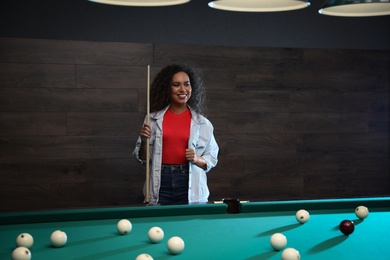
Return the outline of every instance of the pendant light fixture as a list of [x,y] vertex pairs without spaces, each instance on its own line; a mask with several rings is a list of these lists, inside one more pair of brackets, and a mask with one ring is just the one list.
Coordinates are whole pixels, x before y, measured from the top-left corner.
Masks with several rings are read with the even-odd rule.
[[310,2],[303,0],[220,0],[214,1],[208,3],[209,7],[221,10],[229,11],[246,12],[269,12],[288,11],[300,9],[308,7],[310,4]]
[[328,0],[324,5],[319,11],[320,14],[333,16],[354,17],[377,16],[390,15],[390,0]]
[[114,5],[127,6],[148,7],[169,6],[182,4],[190,2],[190,0],[90,0],[88,1],[104,4]]

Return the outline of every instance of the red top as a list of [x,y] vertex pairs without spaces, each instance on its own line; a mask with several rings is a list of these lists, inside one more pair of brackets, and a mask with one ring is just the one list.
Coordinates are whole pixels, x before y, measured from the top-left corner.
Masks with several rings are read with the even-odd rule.
[[191,113],[189,109],[180,114],[174,114],[169,108],[164,116],[163,121],[163,138],[162,161],[163,164],[177,164],[175,165],[187,164],[188,162],[185,155],[185,150],[187,149],[190,132]]

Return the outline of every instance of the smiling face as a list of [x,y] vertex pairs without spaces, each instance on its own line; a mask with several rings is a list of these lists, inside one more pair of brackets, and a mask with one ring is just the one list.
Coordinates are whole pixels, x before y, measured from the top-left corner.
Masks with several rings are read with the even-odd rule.
[[187,102],[190,98],[192,89],[189,77],[185,72],[179,72],[175,74],[174,74],[172,78],[171,89],[170,100],[171,98],[171,108],[186,108],[186,104]]

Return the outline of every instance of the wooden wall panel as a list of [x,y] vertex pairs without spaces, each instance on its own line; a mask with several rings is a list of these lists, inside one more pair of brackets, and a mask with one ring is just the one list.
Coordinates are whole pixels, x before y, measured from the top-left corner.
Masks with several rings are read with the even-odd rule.
[[198,67],[213,68],[225,68],[254,67],[261,66],[267,68],[278,66],[282,64],[294,64],[298,62],[303,54],[303,50],[299,49],[270,48],[242,47],[241,48],[220,46],[180,45],[172,46],[172,45],[155,44],[154,51],[154,66],[164,66],[171,63],[182,63],[183,61],[189,63],[194,64]]
[[280,92],[257,92],[251,91],[245,92],[233,91],[229,92],[225,91],[209,91],[208,96],[213,101],[209,103],[208,109],[213,112],[244,113],[259,112],[276,111],[281,112],[288,111],[289,105],[289,99],[290,93],[282,91]]
[[131,149],[135,142],[136,141],[130,139],[129,136],[50,136],[22,137],[17,136],[13,137],[5,137],[0,139],[1,146],[0,155],[2,160],[11,161],[15,160],[20,161],[24,160],[28,161],[35,160],[50,160],[69,159],[76,160],[81,158],[86,159],[93,159],[97,158],[101,159],[108,158],[128,158],[132,151]]
[[41,64],[19,63],[0,63],[0,88],[38,88],[42,87],[53,88],[74,88],[75,84],[75,65],[51,64]]
[[2,38],[0,42],[0,48],[2,52],[0,56],[0,62],[21,63],[61,64],[88,64],[111,65],[144,66],[151,63],[152,59],[152,44],[124,43],[112,43],[100,42],[78,41],[55,40],[37,39],[16,39]]
[[0,112],[0,136],[39,136],[43,134],[53,136],[61,135],[65,135],[67,130],[66,127],[66,113],[62,112]]
[[17,111],[21,112],[28,111],[37,111],[42,112],[46,111],[50,112],[67,111],[85,111],[98,112],[109,111],[113,112],[138,111],[138,92],[130,89],[119,89],[115,91],[111,89],[83,89],[69,88],[65,89],[39,88],[4,88],[0,90],[0,111]]
[[132,112],[68,112],[67,115],[67,134],[71,136],[127,136],[132,137],[139,133],[140,129],[139,127],[143,122],[140,117],[138,113]]
[[[132,203],[139,206],[142,201],[142,197],[139,189],[132,189],[128,182],[121,181],[117,182],[111,182],[101,182],[97,183],[91,182],[74,182],[70,184],[62,182],[47,184],[37,184],[33,186],[25,183],[21,184],[12,184],[0,191],[1,198],[0,201],[3,205],[13,204],[2,209],[2,211],[21,211],[39,209],[56,209],[73,208],[98,207],[103,205],[108,206],[121,206],[133,200],[139,204]],[[134,180],[139,182],[142,180]]]
[[229,133],[233,134],[236,133],[243,133],[243,129],[245,129],[245,133],[324,133],[330,133],[334,132],[339,133],[348,132],[346,133],[363,132],[368,132],[368,119],[366,114],[349,114],[345,115],[337,113],[312,113],[308,112],[298,113],[276,113],[266,112],[264,113],[230,113],[229,122]]
[[56,160],[44,160],[41,159],[37,161],[32,161],[22,160],[18,162],[16,160],[11,163],[1,163],[1,172],[2,180],[8,183],[12,186],[13,184],[30,184],[32,187],[39,184],[48,183],[62,183],[85,182],[86,178],[86,161]]
[[76,76],[77,88],[92,88],[115,89],[133,89],[135,90],[141,86],[144,87],[146,86],[145,79],[146,81],[147,71],[144,67],[116,66],[107,66],[85,65],[76,65]]
[[389,149],[389,116],[390,60],[388,51],[362,50],[303,49],[152,44],[46,40],[42,39],[17,39],[1,38],[0,44],[0,211],[127,205],[139,205],[142,201],[145,168],[133,158],[132,153],[146,110],[146,65],[151,64],[152,77],[167,64],[184,62],[199,67],[203,74],[207,92],[208,104],[207,117],[212,121],[220,151],[218,166],[209,173],[210,200],[232,197],[253,201],[326,198],[390,196]]

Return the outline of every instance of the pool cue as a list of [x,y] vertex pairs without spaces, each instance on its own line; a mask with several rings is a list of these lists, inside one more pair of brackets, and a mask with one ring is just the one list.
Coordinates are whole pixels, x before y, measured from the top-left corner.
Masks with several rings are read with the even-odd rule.
[[[150,186],[149,177],[149,172],[150,150],[149,146],[150,142],[150,138],[147,138],[146,141],[146,172],[145,191],[145,203],[148,204],[149,202],[149,190]],[[146,121],[149,125],[150,123],[150,65],[148,65],[147,68],[147,102],[146,107],[147,105]]]

